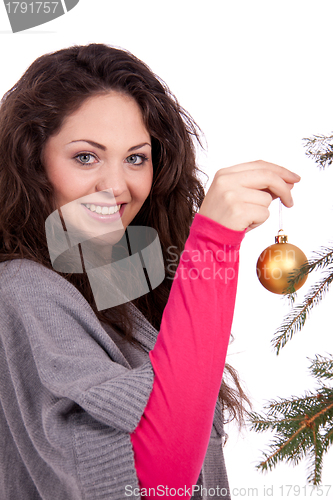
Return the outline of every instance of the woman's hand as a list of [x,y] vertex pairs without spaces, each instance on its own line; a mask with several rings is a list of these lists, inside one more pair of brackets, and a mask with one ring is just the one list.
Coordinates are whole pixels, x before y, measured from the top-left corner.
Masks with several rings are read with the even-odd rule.
[[268,219],[269,215],[268,208],[273,199],[280,198],[283,204],[287,207],[293,206],[291,191],[295,183],[301,179],[298,175],[278,165],[259,160],[253,162],[245,163],[222,169],[217,172],[200,208],[199,213],[212,219],[226,227],[235,230],[242,231],[246,229],[248,231],[260,225]]

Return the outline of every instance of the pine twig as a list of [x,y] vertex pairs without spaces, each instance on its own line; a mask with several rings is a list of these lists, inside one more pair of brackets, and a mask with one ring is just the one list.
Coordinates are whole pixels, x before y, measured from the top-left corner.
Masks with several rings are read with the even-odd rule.
[[280,401],[271,401],[267,409],[267,415],[270,417],[277,417],[282,414],[290,416],[295,416],[299,415],[300,410],[310,411],[313,406],[314,402],[318,401],[318,395],[310,393],[303,396],[305,397],[294,397],[293,399],[287,400],[280,399]]
[[322,379],[333,379],[333,356],[327,357],[320,355],[317,354],[315,360],[312,360],[312,364],[310,367],[310,369],[315,378]]
[[301,330],[304,325],[310,310],[321,301],[333,280],[333,273],[331,269],[325,274],[323,279],[319,281],[313,286],[305,297],[303,303],[295,307],[288,316],[285,317],[282,324],[275,333],[275,337],[273,337],[272,342],[274,349],[276,349],[276,354],[278,355],[280,351],[293,336],[296,332]]
[[288,280],[289,285],[288,286],[284,293],[288,298],[291,304],[294,304],[296,295],[295,290],[295,286],[304,276],[309,274],[314,271],[325,268],[333,264],[333,247],[321,247],[320,251],[312,252],[316,258],[309,259],[307,263],[302,265],[299,269],[297,269],[289,275]]
[[[262,432],[270,429],[277,431],[277,437],[271,445],[271,454],[264,453],[264,459],[257,465],[257,469],[266,470],[271,469],[276,466],[279,461],[285,460],[297,465],[302,458],[310,458],[307,481],[315,485],[320,484],[323,464],[323,456],[333,441],[333,428],[332,424],[333,414],[333,390],[326,388],[316,394],[311,393],[302,398],[282,401],[278,403],[272,401],[268,407],[268,418],[255,413],[250,414],[250,420],[253,431]],[[279,415],[277,410],[282,410]]]
[[312,157],[319,168],[324,169],[332,164],[333,160],[333,134],[329,136],[319,135],[315,135],[311,138],[306,138],[302,140],[306,142],[305,147],[307,156]]
[[326,453],[331,445],[333,444],[333,427],[327,431],[327,433],[323,435],[323,447],[324,453]]

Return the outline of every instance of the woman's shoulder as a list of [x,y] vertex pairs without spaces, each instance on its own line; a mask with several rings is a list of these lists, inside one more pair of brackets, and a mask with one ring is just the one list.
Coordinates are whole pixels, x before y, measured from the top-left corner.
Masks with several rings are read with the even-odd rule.
[[26,273],[35,273],[39,274],[44,273],[44,274],[53,273],[55,272],[38,262],[24,258],[16,258],[18,259],[7,260],[0,263],[0,279],[3,277],[7,277],[11,276],[13,278],[21,276]]
[[51,269],[37,262],[26,259],[14,259],[0,263],[0,287],[3,289],[7,289],[18,284],[22,286],[36,285],[37,283],[40,287],[44,287],[48,283],[53,283],[65,287],[70,283],[67,280]]
[[56,272],[37,262],[26,259],[15,259],[0,263],[0,299],[6,299],[6,301],[15,298],[15,303],[23,299],[25,303],[29,303],[32,299],[35,303],[40,298],[46,300],[50,298],[61,303],[71,300],[83,306],[90,307],[81,293],[68,281]]

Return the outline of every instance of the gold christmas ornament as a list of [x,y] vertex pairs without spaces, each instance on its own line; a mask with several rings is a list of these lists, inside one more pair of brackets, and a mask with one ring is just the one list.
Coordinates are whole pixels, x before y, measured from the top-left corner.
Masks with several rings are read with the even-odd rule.
[[[289,286],[288,279],[290,280],[290,275],[308,262],[304,253],[296,246],[289,243],[287,235],[283,234],[283,230],[279,230],[278,234],[275,238],[275,244],[268,247],[261,253],[258,259],[256,267],[257,275],[260,282],[266,289],[273,293],[279,294],[283,294]],[[295,291],[301,288],[307,280],[307,274],[294,285]]]

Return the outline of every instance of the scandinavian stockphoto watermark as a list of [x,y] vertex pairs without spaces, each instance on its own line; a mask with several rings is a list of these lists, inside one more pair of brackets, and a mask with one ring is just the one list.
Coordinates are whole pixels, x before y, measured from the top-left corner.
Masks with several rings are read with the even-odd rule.
[[168,273],[167,279],[176,279],[180,276],[182,280],[196,280],[201,279],[206,280],[219,280],[227,283],[235,278],[236,273],[234,263],[238,261],[239,255],[239,250],[226,244],[222,244],[219,248],[213,250],[208,248],[203,249],[189,249],[185,248],[181,253],[179,259],[176,246],[171,246],[167,247],[166,266]]
[[4,0],[6,10],[13,33],[15,33],[44,24],[65,14],[76,6],[79,2],[79,0],[67,0],[45,1],[37,1],[33,0],[27,1],[22,1]]
[[162,251],[157,232],[152,228],[144,226],[130,226],[125,230],[121,218],[122,207],[118,208],[111,188],[75,200],[63,206],[49,215],[45,223],[46,236],[51,263],[54,269],[62,273],[86,273],[91,287],[98,310],[104,310],[133,300],[147,293],[157,287],[163,280],[165,275]]

